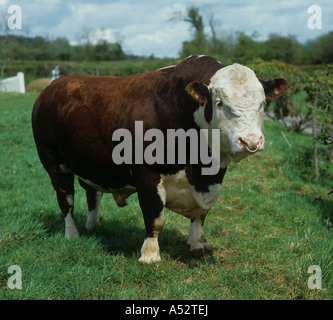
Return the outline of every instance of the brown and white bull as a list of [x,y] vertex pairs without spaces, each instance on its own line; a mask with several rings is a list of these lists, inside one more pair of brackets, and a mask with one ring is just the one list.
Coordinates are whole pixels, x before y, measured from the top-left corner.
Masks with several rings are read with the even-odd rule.
[[[112,193],[119,207],[126,205],[126,198],[136,191],[143,214],[146,231],[146,237],[142,246],[139,263],[152,263],[160,260],[158,235],[165,222],[164,207],[191,219],[188,240],[191,252],[197,254],[211,253],[211,248],[205,238],[203,227],[207,213],[217,200],[228,164],[232,161],[236,162],[264,148],[263,117],[265,99],[275,99],[289,87],[289,82],[281,78],[265,81],[259,80],[250,68],[237,64],[226,66],[210,56],[194,55],[176,65],[151,72],[122,77],[77,76],[63,77],[55,81],[42,92],[35,103],[32,115],[32,126],[39,157],[51,179],[65,223],[65,236],[77,238],[78,234],[73,218],[74,194],[74,175],[78,176],[80,184],[86,191],[89,212],[85,228],[90,229],[99,222],[98,210],[103,193]],[[219,167],[215,175],[203,175],[201,169],[206,166],[200,161],[192,164],[189,152],[186,153],[186,163],[160,163],[148,164],[145,160],[136,162],[134,158],[131,164],[116,164],[113,158],[113,151],[120,142],[111,138],[117,129],[125,129],[133,135],[132,141],[137,141],[136,121],[141,121],[143,133],[153,128],[158,129],[165,135],[168,129],[196,130],[205,129],[219,129],[220,139]],[[149,146],[149,142],[144,141],[143,151]],[[168,146],[164,146],[166,160]],[[212,149],[212,140],[208,144]]]

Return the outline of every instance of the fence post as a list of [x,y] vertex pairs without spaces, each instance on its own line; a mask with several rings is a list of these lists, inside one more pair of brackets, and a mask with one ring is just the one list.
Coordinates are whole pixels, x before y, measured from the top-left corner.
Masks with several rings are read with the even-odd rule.
[[19,87],[18,92],[23,93],[25,93],[25,86],[24,73],[22,72],[18,72],[17,74]]
[[319,175],[318,158],[317,144],[316,129],[316,121],[315,117],[314,108],[312,108],[312,123],[313,147],[314,162],[315,180],[318,181],[319,179]]

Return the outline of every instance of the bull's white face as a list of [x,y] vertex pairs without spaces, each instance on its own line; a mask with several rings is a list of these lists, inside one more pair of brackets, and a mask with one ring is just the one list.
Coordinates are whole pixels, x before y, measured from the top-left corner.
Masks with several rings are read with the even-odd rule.
[[264,149],[263,120],[265,95],[263,87],[253,71],[247,67],[238,64],[234,64],[223,68],[216,72],[212,78],[209,86],[212,102],[213,112],[212,119],[209,123],[205,120],[204,113],[204,106],[200,107],[194,114],[194,118],[196,122],[201,128],[216,129],[220,129],[220,148],[221,154],[220,159],[221,163],[221,167],[226,167],[231,160],[237,162],[250,154]]

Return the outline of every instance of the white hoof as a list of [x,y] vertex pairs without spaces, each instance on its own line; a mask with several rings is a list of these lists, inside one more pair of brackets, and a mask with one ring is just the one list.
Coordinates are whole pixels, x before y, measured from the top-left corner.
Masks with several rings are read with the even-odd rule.
[[149,264],[161,261],[159,250],[159,246],[158,243],[157,238],[146,238],[141,249],[141,256],[139,260],[139,263],[144,264]]
[[88,215],[87,221],[85,226],[88,231],[95,227],[96,226],[98,226],[100,224],[99,219],[99,217]]
[[145,264],[150,264],[161,261],[160,255],[156,255],[146,256],[142,255],[138,261],[140,262],[138,263]]
[[67,214],[67,215],[65,218],[65,237],[68,238],[79,238],[79,234],[75,225],[72,217],[71,214]]
[[65,231],[65,237],[70,239],[74,239],[79,238],[79,234],[76,228],[75,229],[73,228],[66,228]]

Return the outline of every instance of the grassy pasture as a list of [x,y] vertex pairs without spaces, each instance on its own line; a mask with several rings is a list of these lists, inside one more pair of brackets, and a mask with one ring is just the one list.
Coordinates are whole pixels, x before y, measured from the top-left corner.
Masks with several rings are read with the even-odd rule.
[[[195,259],[188,253],[187,237],[189,221],[183,217],[166,210],[166,224],[159,237],[162,262],[144,267],[138,264],[139,253],[145,234],[143,221],[136,195],[131,195],[126,208],[118,208],[111,195],[104,195],[101,206],[101,225],[89,233],[84,228],[87,210],[84,192],[76,181],[75,220],[81,236],[77,241],[64,239],[64,226],[53,189],[46,173],[40,164],[33,141],[30,120],[31,110],[37,94],[0,94],[0,299],[217,299],[333,299],[332,254],[333,245],[332,232],[333,204],[332,195],[326,195],[332,187],[332,166],[325,160],[326,150],[320,146],[321,162],[321,180],[317,183],[313,182],[311,172],[311,140],[309,136],[288,133],[280,124],[269,121],[265,123],[266,151],[230,166],[224,180],[220,197],[206,219],[205,228],[207,238],[214,248],[214,256],[207,258]],[[322,290],[310,290],[307,285],[310,275],[306,272],[311,265],[320,265],[322,272]],[[22,271],[22,290],[9,290],[7,283],[10,276],[7,268],[12,265],[19,265]],[[281,133],[285,134],[293,148],[288,147]]]

